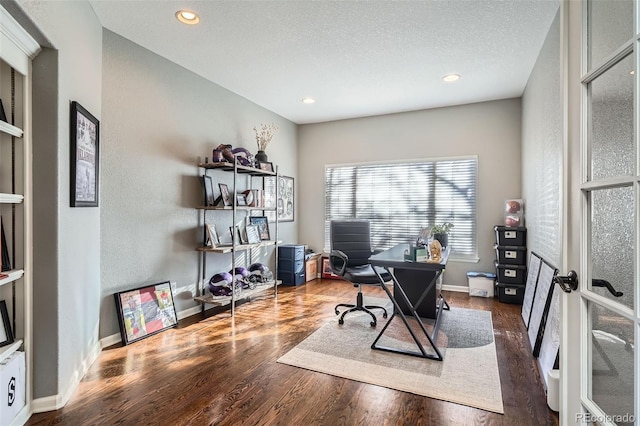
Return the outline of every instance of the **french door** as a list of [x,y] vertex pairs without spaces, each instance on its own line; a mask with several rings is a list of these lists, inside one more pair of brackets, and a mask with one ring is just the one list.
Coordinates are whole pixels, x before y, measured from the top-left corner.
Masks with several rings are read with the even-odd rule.
[[566,90],[566,147],[564,164],[567,190],[565,210],[565,272],[572,268],[578,272],[579,288],[562,298],[561,387],[561,424],[638,424],[639,404],[639,376],[640,358],[636,345],[640,334],[639,295],[639,222],[640,176],[638,154],[638,115],[639,111],[638,80],[638,0],[582,0],[562,2],[563,43]]

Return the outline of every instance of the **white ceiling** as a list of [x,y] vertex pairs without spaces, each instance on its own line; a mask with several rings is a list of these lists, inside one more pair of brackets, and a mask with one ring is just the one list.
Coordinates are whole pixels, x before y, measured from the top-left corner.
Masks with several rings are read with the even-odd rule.
[[[167,0],[157,1],[130,1],[89,0],[104,27],[287,119],[299,124],[423,109],[515,97],[521,95],[559,4],[557,0],[332,1],[212,1]],[[174,17],[177,9],[190,9],[200,14],[200,23],[194,27],[182,24]],[[455,83],[444,83],[441,78],[448,73],[458,73],[463,77]],[[314,97],[317,103],[309,105],[300,102],[306,96]]]

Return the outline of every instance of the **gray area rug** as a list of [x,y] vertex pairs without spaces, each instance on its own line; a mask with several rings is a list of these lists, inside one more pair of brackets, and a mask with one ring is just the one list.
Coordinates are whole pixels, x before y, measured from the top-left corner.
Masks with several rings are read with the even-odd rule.
[[[444,358],[443,362],[371,349],[371,345],[387,320],[378,315],[378,324],[375,329],[369,326],[370,316],[352,313],[346,316],[344,325],[339,325],[337,319],[329,321],[290,351],[277,360],[280,363],[371,384],[504,414],[492,321],[490,312],[451,307],[451,311],[443,311],[437,339],[437,345]],[[404,326],[400,317],[395,317],[378,344],[417,351],[417,346]],[[391,302],[375,298],[366,298],[365,304],[384,304],[390,314]],[[433,353],[425,337],[423,343],[427,351]],[[412,317],[410,322],[415,331],[419,329]],[[431,320],[426,320],[429,332]]]

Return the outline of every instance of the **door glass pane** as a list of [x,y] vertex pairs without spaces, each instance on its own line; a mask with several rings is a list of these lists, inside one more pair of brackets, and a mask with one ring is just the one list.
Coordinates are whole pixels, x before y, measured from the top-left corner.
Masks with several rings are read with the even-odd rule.
[[592,0],[588,2],[588,36],[589,68],[601,62],[608,56],[630,39],[633,35],[633,0],[627,0],[606,1],[598,0]]
[[590,303],[591,313],[591,366],[590,370],[591,382],[590,397],[619,425],[634,424],[634,370],[633,366],[634,354],[634,347],[633,336],[634,326],[632,322],[600,306]]
[[591,121],[591,133],[589,137],[591,152],[591,179],[594,180],[616,176],[632,175],[634,171],[633,118],[633,84],[634,76],[630,73],[633,69],[632,54],[628,56],[598,77],[589,85],[590,95]]
[[[632,308],[634,299],[634,270],[633,266],[634,252],[634,197],[632,187],[615,188],[593,191],[590,198],[591,206],[591,252],[588,258],[592,260],[592,290],[606,297]],[[604,282],[595,280],[606,280],[618,292],[622,292],[622,296],[617,296],[607,289]]]

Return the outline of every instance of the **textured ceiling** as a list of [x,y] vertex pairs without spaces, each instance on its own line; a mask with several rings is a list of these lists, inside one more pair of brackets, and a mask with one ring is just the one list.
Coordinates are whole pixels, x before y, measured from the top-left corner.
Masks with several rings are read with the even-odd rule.
[[[309,123],[517,97],[521,95],[559,5],[558,0],[389,1],[120,1],[90,0],[91,4],[104,27],[296,123]],[[177,9],[191,9],[201,16],[197,26],[185,26],[174,17]],[[455,83],[443,83],[442,76],[456,72],[463,77]],[[315,98],[316,104],[306,105],[300,101],[307,96]]]

